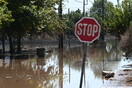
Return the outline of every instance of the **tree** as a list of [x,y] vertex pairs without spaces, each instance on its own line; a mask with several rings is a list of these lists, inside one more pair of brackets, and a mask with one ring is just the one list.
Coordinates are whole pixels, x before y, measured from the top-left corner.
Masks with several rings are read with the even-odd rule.
[[[11,24],[6,30],[7,33],[9,37],[10,45],[11,52],[15,52],[14,51],[13,43],[12,45],[14,39],[17,39],[17,52],[20,53],[21,51],[21,39],[24,35],[28,33],[32,33],[32,31],[41,32],[39,33],[43,32],[52,31],[52,33],[56,31],[56,29],[60,28],[65,26],[63,22],[58,18],[58,16],[55,11],[54,7],[58,1],[58,0],[28,0],[16,1],[12,0],[8,0],[9,3],[8,8],[12,11],[12,15],[15,20],[15,21],[11,23]],[[51,19],[54,18],[54,20]]]
[[94,1],[93,5],[90,9],[90,14],[88,14],[92,17],[93,17],[98,20],[98,21],[101,25],[102,29],[101,32],[101,36],[99,37],[103,40],[104,40],[105,32],[104,27],[105,29],[104,23],[103,23],[105,18],[107,18],[107,13],[109,13],[109,11],[106,7],[109,5],[114,5],[112,3],[106,0],[98,0]]
[[[34,15],[33,15],[31,11],[26,8],[26,6],[29,6],[30,4],[30,0],[27,1],[25,0],[20,1],[8,0],[8,8],[11,12],[12,10],[12,16],[14,20],[15,18],[15,21],[10,24],[5,30],[8,36],[9,36],[10,48],[10,53],[14,53],[15,52],[15,48],[17,48],[17,51],[19,54],[21,51],[21,39],[23,35],[24,35],[28,28],[29,29],[31,27],[33,19],[32,21],[32,19]],[[17,44],[17,47],[16,46]]]
[[2,42],[3,49],[3,53],[5,53],[5,46],[4,42],[5,44],[6,34],[4,28],[5,30],[5,26],[9,25],[9,23],[13,21],[11,13],[11,11],[9,11],[9,9],[7,7],[8,2],[4,1],[6,0],[1,0],[0,3],[0,39]]
[[109,11],[109,13],[107,13],[107,17],[104,21],[104,25],[106,26],[106,31],[120,38],[120,36],[124,34],[130,25],[130,24],[132,20],[132,14],[131,16],[132,12],[131,10],[132,6],[132,1],[130,0],[124,0],[121,5],[117,5],[115,8],[113,5],[108,5],[107,8]]
[[103,17],[101,17],[101,10],[102,10],[100,6],[101,2],[102,1],[98,0],[93,4],[93,6],[90,10],[90,16],[92,16],[96,18],[100,23],[102,27],[103,25],[104,30],[107,32],[120,38],[120,36],[124,34],[130,25],[130,23],[132,20],[132,14],[131,16],[132,12],[131,10],[132,6],[132,1],[130,0],[124,0],[122,3],[122,4],[117,3],[119,4],[115,6],[110,2],[108,2],[105,0],[104,3],[105,6],[104,11],[105,12],[104,15],[104,19],[102,19]]
[[74,32],[76,22],[78,22],[83,16],[83,14],[82,14],[80,9],[75,10],[77,11],[72,11],[67,14],[65,14],[62,16],[66,19],[66,23],[69,28],[67,29],[70,29],[65,31],[70,31],[73,35],[73,30]]

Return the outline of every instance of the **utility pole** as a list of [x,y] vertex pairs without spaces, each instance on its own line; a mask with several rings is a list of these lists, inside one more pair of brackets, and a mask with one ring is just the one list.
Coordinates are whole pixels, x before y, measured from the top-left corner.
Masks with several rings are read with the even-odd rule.
[[[59,82],[59,88],[63,88],[63,33],[61,31],[58,36],[59,38],[59,75],[60,73]],[[60,0],[59,3],[58,13],[59,15],[59,19],[62,20],[62,1],[64,0]]]
[[83,0],[83,18],[85,15],[85,0]]
[[[105,37],[104,28],[104,24],[102,22],[102,29],[100,39],[104,41],[104,35]],[[104,22],[104,0],[102,0],[102,19]]]
[[[63,49],[63,33],[62,32],[58,35],[59,39],[59,49]],[[60,0],[59,3],[58,13],[59,15],[60,20],[62,20],[62,0]]]
[[119,6],[119,0],[117,0],[117,6]]
[[[70,15],[70,9],[68,9],[68,27],[70,27],[70,18],[69,13]],[[68,32],[69,44],[69,48],[70,46],[70,38],[71,28]]]

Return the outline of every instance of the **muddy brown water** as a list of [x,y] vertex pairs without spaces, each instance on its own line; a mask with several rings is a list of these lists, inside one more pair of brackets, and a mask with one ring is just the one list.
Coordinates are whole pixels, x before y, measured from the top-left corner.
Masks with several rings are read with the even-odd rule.
[[[34,53],[33,57],[30,53],[23,59],[14,58],[10,59],[9,55],[7,54],[4,60],[2,57],[0,60],[0,88],[79,88],[80,81],[81,69],[83,55],[83,51],[81,45],[77,46],[67,47],[62,51],[64,52],[60,52],[54,47],[49,47],[47,48],[54,51],[52,52],[47,52],[44,58],[38,58]],[[101,47],[97,45],[92,47],[88,47],[86,60],[85,65],[85,70],[83,82],[83,87],[81,88],[102,88],[105,86],[109,87],[110,86],[121,86],[122,82],[117,81],[112,83],[107,80],[103,79],[102,75],[102,71],[105,70],[112,71],[116,72],[118,69],[122,68],[123,65],[132,63],[130,62],[132,61],[127,60],[122,56],[123,52],[120,50],[119,45],[117,41],[107,41],[106,43],[106,47]],[[122,86],[130,87],[130,86],[124,83],[124,85]]]

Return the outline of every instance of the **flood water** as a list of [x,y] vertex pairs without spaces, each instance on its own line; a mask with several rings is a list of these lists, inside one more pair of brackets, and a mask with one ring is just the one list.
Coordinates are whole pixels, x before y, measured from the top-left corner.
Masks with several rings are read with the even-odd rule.
[[[64,51],[60,51],[56,48],[54,47],[50,47],[46,48],[49,50],[53,50],[53,52],[46,52],[46,54],[44,58],[38,58],[35,53],[33,54],[27,54],[24,59],[16,58],[10,58],[8,54],[6,55],[5,59],[0,58],[0,88],[79,88],[80,82],[83,53],[82,45],[78,45],[80,46],[65,47]],[[123,52],[120,50],[119,45],[117,40],[113,41],[108,41],[106,42],[106,46],[102,47],[104,45],[94,45],[87,48],[87,55],[85,65],[85,70],[83,82],[83,87],[81,88],[100,88],[104,85],[107,80],[102,79],[102,71],[104,70],[115,71],[120,68],[121,68],[123,64],[128,63],[129,63],[129,61],[125,61],[125,57],[122,56]],[[119,83],[115,84],[119,86]]]

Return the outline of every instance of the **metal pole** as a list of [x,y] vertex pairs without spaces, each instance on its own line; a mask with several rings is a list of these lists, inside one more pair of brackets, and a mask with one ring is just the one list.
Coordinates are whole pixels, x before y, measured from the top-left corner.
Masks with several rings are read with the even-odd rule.
[[87,43],[84,43],[83,52],[83,59],[82,66],[81,75],[80,84],[79,88],[82,88],[83,76],[83,75],[85,71],[85,67],[86,55],[87,47]]
[[[82,88],[83,77],[85,70],[85,65],[86,57],[87,47],[87,43],[83,43],[83,57],[82,68],[81,73],[80,84],[79,88]],[[83,0],[83,18],[85,15],[85,0]]]

